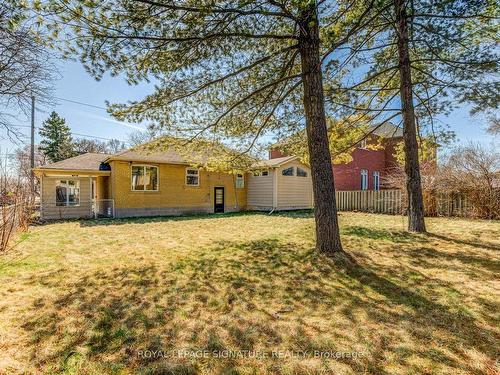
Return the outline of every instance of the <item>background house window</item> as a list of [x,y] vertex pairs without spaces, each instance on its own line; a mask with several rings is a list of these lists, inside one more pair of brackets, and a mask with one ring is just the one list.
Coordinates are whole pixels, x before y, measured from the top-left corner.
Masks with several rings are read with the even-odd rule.
[[359,144],[359,148],[364,149],[366,149],[367,145],[367,143],[366,139],[364,139],[360,141]]
[[294,167],[290,167],[282,170],[282,175],[285,176],[293,176],[294,174]]
[[301,168],[299,167],[297,167],[297,176],[302,177],[307,177],[307,172]]
[[237,174],[236,177],[236,188],[244,188],[244,175],[242,174]]
[[378,171],[374,171],[373,174],[373,189],[377,191],[380,190],[380,173]]
[[60,180],[56,182],[56,206],[78,206],[80,202],[80,195],[79,180]]
[[186,171],[186,185],[191,186],[199,186],[199,170],[197,169],[191,168],[187,168]]
[[154,166],[137,165],[133,165],[131,173],[131,183],[133,191],[158,191],[158,167]]
[[268,176],[269,174],[269,172],[267,171],[254,171],[253,174],[253,176],[259,177],[260,176]]
[[368,188],[368,172],[366,169],[362,169],[361,172],[361,190],[367,190]]

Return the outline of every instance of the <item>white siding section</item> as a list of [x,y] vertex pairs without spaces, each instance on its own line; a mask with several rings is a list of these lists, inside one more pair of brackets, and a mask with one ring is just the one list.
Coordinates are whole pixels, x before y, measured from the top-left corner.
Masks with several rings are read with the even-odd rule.
[[[79,218],[92,217],[91,184],[91,177],[85,177],[75,178],[70,176],[58,177],[47,177],[43,176],[42,180],[41,215],[42,219],[62,219]],[[80,206],[56,206],[56,180],[72,179],[79,180],[80,186]]]
[[271,210],[273,207],[273,187],[274,171],[269,169],[269,176],[253,176],[253,173],[248,174],[247,206],[250,210]]
[[[312,183],[310,171],[311,169],[297,161],[292,161],[285,164],[277,170],[278,176],[277,180],[278,188],[277,190],[278,194],[278,210],[304,209],[308,208],[312,208]],[[295,167],[295,176],[282,176],[282,170],[292,166]],[[296,168],[299,167],[307,172],[307,177],[300,177],[296,176]]]

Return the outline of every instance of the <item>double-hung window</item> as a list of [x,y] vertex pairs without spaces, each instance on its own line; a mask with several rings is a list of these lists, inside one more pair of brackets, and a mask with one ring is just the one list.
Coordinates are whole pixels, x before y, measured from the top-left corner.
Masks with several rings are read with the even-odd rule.
[[380,173],[378,171],[374,171],[373,174],[373,189],[377,191],[380,190]]
[[60,180],[56,182],[56,206],[78,206],[80,203],[80,188],[78,180]]
[[193,168],[187,168],[186,171],[186,185],[189,186],[199,186],[199,169]]
[[131,189],[134,191],[158,191],[158,166],[138,165],[132,165],[131,172]]
[[244,175],[242,174],[236,174],[236,188],[244,188]]
[[361,190],[367,190],[368,188],[368,172],[366,169],[362,169],[361,172]]

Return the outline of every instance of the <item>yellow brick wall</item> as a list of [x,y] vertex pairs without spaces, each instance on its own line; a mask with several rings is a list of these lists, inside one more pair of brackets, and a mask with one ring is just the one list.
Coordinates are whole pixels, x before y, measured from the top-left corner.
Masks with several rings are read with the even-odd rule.
[[108,176],[97,176],[95,180],[96,180],[96,198],[100,200],[101,199],[109,199],[110,195],[110,182],[109,184],[110,177]]
[[210,212],[213,208],[214,200],[214,187],[221,186],[225,188],[225,211],[235,211],[245,209],[247,196],[247,176],[245,176],[245,188],[235,190],[233,174],[200,171],[200,182],[198,187],[186,186],[185,181],[186,165],[160,164],[149,164],[159,166],[159,190],[155,192],[131,191],[131,162],[111,161],[111,193],[115,203],[115,208],[120,209],[150,208],[154,209],[161,208],[182,208],[193,209],[200,208]]

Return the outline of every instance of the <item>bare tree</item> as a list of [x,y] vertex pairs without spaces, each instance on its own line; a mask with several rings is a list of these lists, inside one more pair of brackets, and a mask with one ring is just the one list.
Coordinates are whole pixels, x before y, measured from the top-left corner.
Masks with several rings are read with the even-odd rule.
[[19,175],[12,174],[10,167],[11,160],[5,159],[0,159],[0,252],[6,251],[13,236],[17,231],[27,230],[30,223],[33,218],[34,208],[34,195],[28,180]]
[[125,142],[116,139],[112,139],[108,141],[106,147],[106,152],[109,153],[113,154],[123,150],[126,149],[126,145]]
[[[25,147],[19,148],[14,152],[13,163],[13,168],[17,175],[27,183],[31,177],[30,154],[30,146],[26,145]],[[35,167],[37,167],[48,163],[48,159],[42,151],[38,145],[35,145],[35,154],[34,152],[35,160]]]
[[40,103],[49,100],[51,89],[51,83],[55,76],[55,69],[50,60],[50,54],[35,38],[24,21],[24,14],[13,4],[9,1],[1,1],[0,6],[0,127],[11,140],[19,140],[21,134],[13,122],[20,111],[29,114],[31,103],[31,97],[35,96]]
[[93,139],[86,139],[80,138],[73,141],[73,150],[76,154],[93,153],[108,153],[113,154],[125,149],[126,147],[124,142],[116,139],[112,139],[108,141],[101,141]]
[[488,122],[489,122],[487,130],[490,134],[496,135],[500,135],[500,119],[498,116],[492,115],[488,117]]
[[469,203],[472,216],[480,218],[491,219],[496,219],[500,218],[500,152],[494,146],[488,147],[473,143],[470,143],[466,145],[457,147],[450,152],[445,161],[439,168],[436,177],[435,186],[438,191],[462,193],[466,196]]
[[145,131],[136,131],[130,134],[128,138],[128,142],[133,146],[138,146],[144,143],[151,141],[156,138],[160,135],[160,132],[156,127],[152,126],[148,126]]
[[[441,214],[448,215],[450,210],[445,208],[453,206],[453,201],[468,202],[459,208],[463,215],[475,218],[494,219],[500,218],[500,153],[494,146],[488,147],[473,143],[455,147],[441,158],[441,162],[437,164],[431,160],[420,161],[420,165],[424,203],[426,215],[433,216]],[[387,185],[401,189],[405,193],[404,187],[406,183],[402,164],[394,168],[384,181]]]
[[73,151],[78,155],[86,153],[107,153],[108,146],[106,142],[90,139],[85,139],[77,139],[73,142],[72,147],[73,145]]

